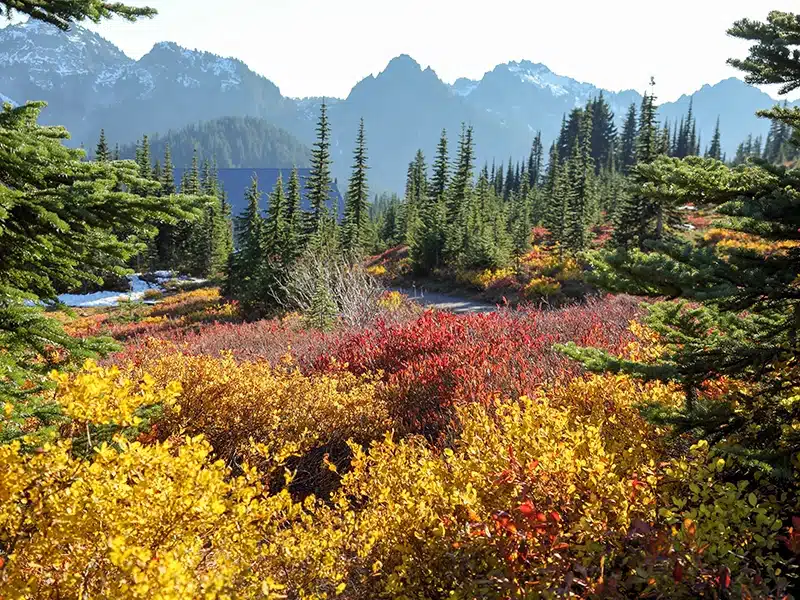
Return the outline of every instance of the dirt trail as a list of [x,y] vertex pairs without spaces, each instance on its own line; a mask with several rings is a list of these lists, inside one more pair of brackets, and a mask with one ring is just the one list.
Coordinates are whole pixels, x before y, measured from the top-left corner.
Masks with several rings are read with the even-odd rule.
[[423,288],[392,288],[393,291],[397,291],[406,295],[412,300],[417,302],[423,306],[433,308],[458,314],[469,313],[485,313],[497,311],[497,306],[487,303],[441,293],[428,291]]

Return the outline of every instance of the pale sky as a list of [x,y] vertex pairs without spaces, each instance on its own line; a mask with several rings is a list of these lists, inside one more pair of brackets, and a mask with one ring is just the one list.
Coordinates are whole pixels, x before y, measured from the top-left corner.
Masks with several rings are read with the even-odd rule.
[[238,58],[279,86],[284,95],[346,97],[353,85],[369,74],[378,74],[392,57],[406,52],[424,67],[431,66],[445,82],[464,76],[477,79],[500,62],[525,59],[546,64],[552,71],[611,90],[646,90],[651,74],[656,78],[658,99],[663,102],[738,73],[724,63],[729,56],[744,57],[748,44],[726,37],[725,30],[735,20],[745,16],[764,20],[769,10],[800,11],[798,0],[502,0],[479,2],[474,0],[153,0],[131,3],[151,5],[161,13],[152,20],[131,24],[115,21],[92,27],[136,59],[159,41],[174,41],[181,45]]

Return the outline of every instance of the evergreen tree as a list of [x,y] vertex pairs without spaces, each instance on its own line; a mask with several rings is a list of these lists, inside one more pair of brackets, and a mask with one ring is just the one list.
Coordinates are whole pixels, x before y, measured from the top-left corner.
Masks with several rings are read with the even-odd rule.
[[234,298],[240,301],[247,310],[257,310],[262,307],[265,294],[264,284],[265,262],[264,224],[260,206],[261,192],[258,185],[258,180],[255,175],[246,194],[247,208],[234,220],[237,250],[230,260],[227,276],[227,292]]
[[720,127],[720,121],[718,116],[713,137],[711,143],[708,150],[706,154],[707,157],[717,160],[722,160],[721,140]]
[[284,264],[290,264],[299,257],[302,251],[303,227],[301,203],[302,199],[302,193],[300,180],[297,168],[295,166],[292,170],[288,186],[286,205],[286,212],[285,219],[287,236],[284,247],[285,253],[283,260]]
[[562,244],[566,236],[568,171],[565,165],[559,161],[557,145],[552,144],[550,151],[546,181],[547,200],[544,209],[543,220],[545,227],[549,230],[553,243]]
[[509,157],[508,167],[505,179],[505,185],[503,191],[503,201],[508,202],[514,189],[514,174],[512,158]]
[[[129,260],[146,249],[146,243],[156,233],[154,224],[161,220],[173,221],[191,216],[195,211],[193,198],[173,197],[167,199],[148,196],[138,198],[126,191],[145,183],[140,177],[137,166],[129,162],[85,162],[81,150],[67,148],[63,142],[69,135],[63,128],[38,125],[37,120],[45,103],[37,102],[14,108],[7,106],[0,111],[0,204],[0,334],[4,351],[0,353],[3,375],[0,379],[0,396],[9,397],[38,392],[43,376],[59,362],[58,367],[63,368],[73,359],[80,361],[98,351],[110,349],[108,343],[95,340],[77,340],[65,334],[57,322],[44,316],[40,308],[24,301],[54,301],[58,294],[89,281],[100,283],[112,273],[126,273]],[[16,386],[19,381],[28,381],[31,388],[27,393]]]
[[614,122],[614,115],[605,99],[601,90],[601,94],[588,105],[587,112],[592,124],[591,139],[591,155],[595,168],[595,173],[599,174],[601,169],[608,168],[613,157],[617,136],[617,132]]
[[313,236],[318,233],[323,219],[328,214],[327,205],[329,200],[332,183],[331,178],[330,129],[328,121],[326,104],[323,100],[320,110],[320,115],[316,131],[318,135],[311,152],[311,168],[307,185],[307,193],[310,205],[310,210],[305,217],[305,234],[307,238]]
[[587,111],[583,117],[577,142],[574,146],[572,157],[568,166],[569,171],[570,187],[567,203],[567,219],[565,237],[566,246],[573,251],[580,251],[586,248],[588,241],[588,233],[589,219],[594,201],[593,190],[594,163],[592,159],[592,150],[591,146],[593,131],[591,112]]
[[288,225],[286,221],[288,200],[285,191],[282,176],[279,172],[278,178],[270,195],[267,216],[264,226],[264,251],[266,259],[271,270],[282,267],[283,258],[287,253],[286,244],[288,236]]
[[626,117],[620,142],[620,155],[618,163],[623,173],[628,173],[636,161],[637,120],[636,104],[631,104]]
[[120,149],[119,144],[116,144],[113,156],[113,160],[118,161],[120,160]]
[[[647,364],[621,359],[596,350],[572,348],[568,351],[591,368],[626,372],[646,379],[678,382],[687,396],[683,409],[674,412],[664,409],[651,417],[674,424],[678,433],[691,432],[717,444],[717,450],[736,454],[775,478],[791,479],[794,470],[792,462],[800,451],[800,434],[787,424],[800,422],[800,406],[794,394],[800,382],[796,365],[800,355],[800,306],[795,285],[800,271],[800,171],[757,161],[732,169],[717,161],[692,157],[682,160],[662,159],[640,170],[638,186],[641,192],[667,194],[674,203],[703,203],[727,218],[719,224],[728,230],[727,238],[734,243],[693,245],[690,241],[664,240],[651,244],[647,251],[606,253],[596,265],[597,280],[610,289],[685,300],[654,304],[647,323],[658,333],[664,354]],[[736,23],[729,33],[754,43],[747,58],[729,62],[748,73],[748,82],[755,84],[780,83],[784,94],[800,87],[800,63],[788,58],[798,53],[798,15],[774,11],[765,23],[745,19]],[[730,377],[735,387],[720,397],[700,395],[702,385],[721,376]],[[762,113],[793,128],[800,124],[800,111],[777,108]]]
[[367,155],[363,117],[360,122],[354,155],[353,169],[348,188],[346,199],[344,222],[342,233],[342,240],[344,251],[353,256],[359,256],[365,249],[365,239],[369,222],[368,207],[369,200],[367,178]]
[[528,161],[528,184],[530,189],[536,188],[540,184],[542,176],[542,169],[544,157],[543,145],[540,130],[534,139]]
[[107,162],[111,160],[112,156],[107,144],[104,129],[101,129],[99,140],[96,148],[95,155],[95,160],[99,162]]
[[88,20],[97,23],[114,16],[118,16],[132,22],[144,17],[148,18],[157,14],[156,10],[148,7],[135,7],[118,3],[110,3],[104,0],[38,0],[34,2],[24,2],[17,0],[8,0],[0,2],[0,7],[4,8],[0,13],[4,12],[10,17],[15,11],[27,15],[32,19],[40,20],[53,25],[64,31],[68,30],[72,24]]
[[181,192],[187,194],[199,194],[201,191],[201,181],[199,160],[197,148],[194,148],[193,157],[191,167],[188,172],[185,173],[186,177],[184,181],[181,184],[182,187]]
[[437,148],[436,157],[434,161],[430,193],[433,199],[440,200],[444,198],[449,182],[449,167],[448,144],[446,130],[443,129],[441,135]]
[[[140,146],[140,151],[137,157],[137,162],[140,172],[140,176],[144,179],[150,179],[152,176],[152,160],[149,140],[147,135],[145,135]],[[197,194],[197,190],[189,193]]]
[[[614,219],[614,233],[611,241],[615,246],[626,247],[632,243],[642,246],[648,238],[648,227],[654,214],[653,208],[647,198],[642,193],[630,195],[619,208]],[[639,123],[636,147],[636,165],[646,165],[654,161],[658,154],[658,133],[656,121],[656,112],[655,97],[651,94],[645,94],[643,100],[639,118]],[[636,179],[636,170],[632,178]]]
[[472,194],[474,159],[473,132],[472,127],[462,126],[462,132],[460,138],[456,170],[446,197],[447,222],[446,241],[446,252],[455,263],[461,255],[463,248],[465,232],[464,219]]

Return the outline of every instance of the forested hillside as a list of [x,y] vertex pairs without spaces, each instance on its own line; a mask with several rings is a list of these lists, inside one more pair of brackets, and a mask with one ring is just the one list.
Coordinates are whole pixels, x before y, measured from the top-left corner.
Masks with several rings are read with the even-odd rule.
[[[289,133],[261,119],[250,117],[226,117],[191,125],[179,130],[149,136],[150,149],[154,156],[164,157],[166,146],[170,146],[172,161],[176,168],[187,168],[191,166],[195,149],[199,151],[201,160],[209,160],[219,168],[286,168],[307,166],[310,156],[310,150]],[[121,158],[134,159],[136,155],[136,145],[128,145],[121,148]]]

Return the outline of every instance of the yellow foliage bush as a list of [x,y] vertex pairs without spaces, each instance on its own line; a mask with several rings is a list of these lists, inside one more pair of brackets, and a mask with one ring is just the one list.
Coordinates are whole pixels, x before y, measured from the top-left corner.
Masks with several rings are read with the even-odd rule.
[[497,269],[485,269],[481,271],[458,271],[456,275],[457,280],[461,282],[485,290],[505,279],[514,277],[516,271],[511,267]]
[[366,271],[369,274],[373,276],[380,277],[385,275],[389,272],[383,264],[377,264],[379,265],[374,265],[367,268]]
[[399,310],[406,302],[406,297],[398,291],[391,291],[384,294],[379,298],[378,303],[381,308],[390,312]]
[[[211,357],[176,353],[157,357],[142,367],[164,389],[178,381],[182,391],[177,401],[178,411],[166,411],[159,426],[164,434],[186,432],[191,435],[205,434],[219,457],[229,463],[242,457],[256,461],[262,456],[301,454],[315,448],[350,439],[364,441],[373,439],[388,427],[389,420],[387,407],[377,391],[377,378],[366,376],[359,377],[344,371],[331,375],[306,376],[287,358],[282,365],[275,367],[266,362],[236,362],[231,356]],[[252,447],[258,444],[258,452]]]
[[[349,572],[337,575],[360,583],[343,594],[348,598],[531,598],[559,596],[566,581],[585,596],[630,597],[658,590],[664,597],[695,598],[700,590],[718,590],[721,568],[735,597],[745,589],[755,598],[786,587],[780,573],[777,533],[780,529],[780,504],[788,499],[735,480],[736,466],[705,451],[695,452],[687,459],[666,461],[657,443],[649,443],[657,431],[642,422],[632,422],[626,439],[624,426],[603,414],[599,406],[625,399],[626,384],[609,394],[607,387],[615,378],[597,378],[570,390],[584,392],[592,409],[572,409],[543,398],[500,403],[492,409],[475,405],[458,408],[464,431],[455,448],[440,453],[418,439],[395,441],[389,436],[366,451],[354,446],[355,458],[332,508],[321,508],[315,517],[326,527],[313,533],[330,545],[331,529],[338,534],[340,565]],[[665,394],[675,401],[669,388],[640,388],[640,401],[657,400]]]
[[545,297],[557,294],[560,291],[561,287],[560,283],[551,277],[541,276],[543,277],[535,277],[528,282],[523,289],[523,295],[527,298]]
[[233,479],[222,461],[210,461],[211,446],[199,438],[185,438],[177,446],[167,443],[147,446],[117,438],[114,447],[105,444],[97,449],[92,461],[73,458],[68,442],[45,446],[38,454],[22,454],[18,441],[0,448],[0,548],[10,549],[0,570],[0,596],[11,598],[94,598],[141,599],[224,598],[247,590],[261,598],[279,598],[273,581],[258,572],[259,561],[276,550],[272,537],[302,510],[284,493],[268,496],[253,471]]
[[81,422],[100,424],[136,425],[141,421],[134,413],[141,408],[158,404],[172,406],[181,391],[180,383],[173,380],[162,386],[157,386],[155,379],[145,372],[137,382],[125,375],[115,366],[108,368],[98,366],[93,360],[87,360],[82,371],[74,376],[53,371],[49,378],[57,384],[55,399],[61,404],[66,415]]

